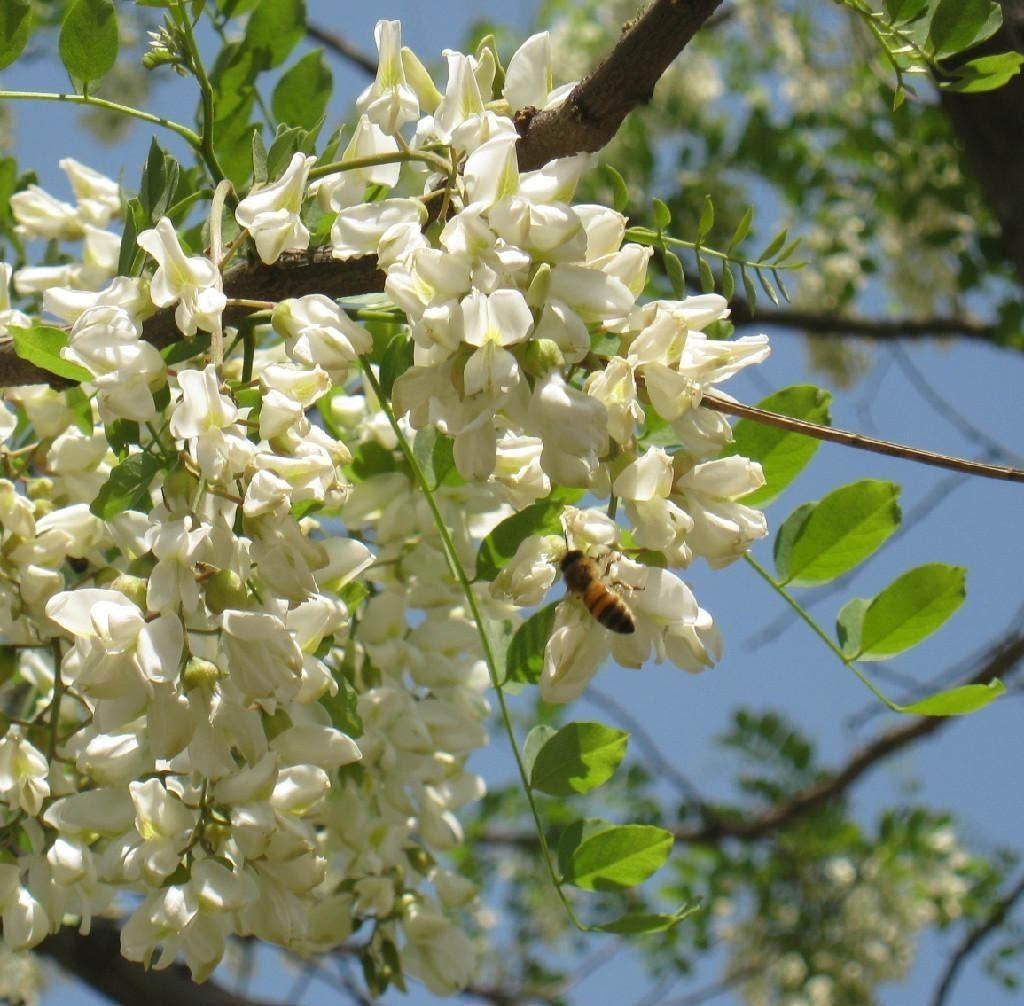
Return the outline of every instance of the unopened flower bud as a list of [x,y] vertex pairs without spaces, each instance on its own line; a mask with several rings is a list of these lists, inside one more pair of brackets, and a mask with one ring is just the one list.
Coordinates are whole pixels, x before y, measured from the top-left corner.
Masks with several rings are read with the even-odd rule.
[[558,344],[548,339],[540,339],[529,342],[521,362],[527,373],[534,377],[542,377],[553,370],[561,368],[565,363],[565,359]]
[[146,597],[148,584],[146,580],[140,577],[127,574],[121,574],[111,581],[110,585],[111,589],[118,591],[135,604],[144,613],[147,609]]
[[217,682],[222,676],[221,672],[215,664],[207,660],[193,656],[188,661],[182,673],[182,682],[186,692],[190,691],[196,688],[201,688],[207,692],[212,692]]
[[551,281],[551,265],[545,262],[538,267],[530,283],[526,296],[528,304],[533,308],[540,308],[547,302]]
[[219,614],[228,609],[243,609],[247,607],[248,597],[245,585],[241,578],[235,571],[228,569],[221,569],[206,582],[205,599],[207,605],[211,612]]

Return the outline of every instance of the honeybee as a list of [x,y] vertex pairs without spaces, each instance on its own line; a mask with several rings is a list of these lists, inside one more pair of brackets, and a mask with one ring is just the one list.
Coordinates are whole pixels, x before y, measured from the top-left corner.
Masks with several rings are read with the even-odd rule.
[[636,629],[635,620],[626,602],[605,581],[597,561],[584,555],[581,550],[569,550],[561,561],[560,567],[568,591],[580,598],[594,619],[609,630],[624,634],[632,634]]

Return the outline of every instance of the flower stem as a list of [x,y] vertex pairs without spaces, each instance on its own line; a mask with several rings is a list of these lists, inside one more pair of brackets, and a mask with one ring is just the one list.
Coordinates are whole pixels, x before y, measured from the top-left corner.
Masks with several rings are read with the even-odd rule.
[[93,96],[61,92],[37,92],[0,90],[0,100],[28,100],[59,101],[96,107],[163,127],[178,134],[198,152],[202,151],[202,143],[198,134],[184,125],[136,108]]
[[824,643],[842,663],[852,671],[861,681],[886,707],[895,712],[903,712],[902,707],[895,703],[881,692],[864,672],[849,658],[842,651],[825,631],[818,625],[804,608],[779,584],[771,576],[761,565],[748,554],[744,557],[748,565],[779,594],[794,611]]
[[534,821],[542,854],[553,884],[573,924],[582,930],[587,929],[577,917],[568,899],[555,869],[554,864],[515,735],[503,690],[495,653],[469,578],[460,561],[455,545],[427,479],[384,394],[367,358],[362,355],[361,360],[364,374],[378,399],[416,481],[424,495],[438,531],[449,566],[461,587],[478,632],[484,657],[498,701],[503,722]]

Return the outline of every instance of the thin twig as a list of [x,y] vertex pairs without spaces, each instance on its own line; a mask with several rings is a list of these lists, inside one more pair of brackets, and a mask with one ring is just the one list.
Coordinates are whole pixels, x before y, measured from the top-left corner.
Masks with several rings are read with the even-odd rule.
[[[831,799],[840,795],[877,763],[911,743],[935,733],[957,721],[957,717],[918,717],[884,732],[867,744],[856,750],[839,771],[797,793],[757,815],[742,818],[711,820],[696,829],[676,829],[676,840],[701,844],[713,844],[727,837],[749,840],[760,839]],[[1024,632],[1017,632],[991,647],[983,664],[966,683],[985,684],[1010,672],[1024,657]]]
[[370,77],[376,77],[378,65],[376,58],[364,52],[351,41],[340,34],[315,23],[306,23],[306,34],[311,38],[321,43],[336,55],[346,60],[364,72]]
[[1024,877],[1023,875],[1004,897],[994,904],[987,917],[969,931],[950,959],[940,979],[932,1000],[932,1006],[943,1006],[957,974],[969,956],[973,953],[983,940],[1001,925],[1015,904],[1024,894]]
[[994,466],[868,437],[844,430],[812,423],[723,399],[706,393],[701,402],[704,407],[806,435],[820,440],[838,443],[848,447],[913,461],[932,466],[998,480],[1024,483],[1024,470],[1005,466]]
[[612,697],[594,687],[589,687],[582,697],[604,711],[615,719],[617,723],[629,731],[631,740],[642,750],[649,766],[658,778],[667,781],[687,800],[703,803],[699,793],[693,783],[680,772],[665,756],[640,721]]

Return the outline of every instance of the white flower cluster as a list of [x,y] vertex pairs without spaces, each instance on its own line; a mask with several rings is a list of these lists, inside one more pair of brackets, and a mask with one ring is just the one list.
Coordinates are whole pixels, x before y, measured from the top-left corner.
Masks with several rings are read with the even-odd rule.
[[[329,298],[317,294],[277,303],[250,376],[239,358],[172,364],[142,337],[145,318],[171,306],[182,336],[223,332],[223,263],[187,251],[166,217],[137,239],[156,267],[146,278],[113,277],[113,268],[74,271],[74,284],[18,285],[43,292],[43,308],[71,326],[63,357],[91,374],[77,402],[44,386],[7,392],[0,414],[0,636],[12,655],[8,731],[0,742],[0,792],[9,857],[0,867],[0,910],[6,943],[29,948],[71,916],[83,929],[125,891],[137,895],[122,937],[124,955],[162,967],[181,954],[199,979],[218,965],[228,936],[242,933],[311,954],[336,946],[371,919],[370,947],[396,945],[405,968],[439,994],[459,989],[472,973],[472,943],[451,915],[472,908],[475,890],[444,870],[436,857],[462,841],[455,810],[483,794],[465,759],[486,741],[488,670],[469,601],[398,439],[431,428],[451,440],[453,471],[431,488],[461,564],[471,569],[480,540],[504,517],[567,486],[620,501],[628,529],[597,509],[565,509],[562,535],[527,538],[493,584],[473,584],[473,604],[486,618],[513,621],[551,587],[568,547],[606,562],[608,583],[629,600],[636,632],[613,639],[575,599],[560,606],[545,657],[543,696],[561,702],[577,696],[610,650],[627,667],[665,658],[690,671],[709,665],[720,644],[710,616],[670,569],[703,555],[713,567],[730,562],[766,531],[761,514],[737,501],[762,483],[759,467],[739,457],[715,458],[731,433],[722,415],[700,406],[703,391],[768,355],[765,337],[718,342],[703,331],[728,311],[718,295],[639,304],[651,250],[623,242],[626,220],[612,209],[569,202],[589,157],[572,157],[520,174],[512,111],[555,104],[547,36],[531,37],[510,61],[497,96],[495,56],[447,52],[448,84],[443,95],[400,40],[398,22],[379,23],[380,74],[358,101],[360,118],[337,167],[307,184],[315,159],[297,152],[281,178],[246,195],[234,214],[266,263],[310,242],[301,212],[312,200],[333,217],[329,240],[336,259],[377,254],[391,304],[404,315],[414,358],[392,387],[398,434],[358,364],[373,346],[372,334]],[[77,166],[74,208],[34,190],[11,205],[27,236],[82,238],[109,220],[111,182]],[[644,445],[640,433],[656,419],[675,433],[676,450]],[[6,301],[6,271],[0,325],[30,323]],[[106,520],[92,501],[126,494]],[[399,193],[363,202],[368,184]],[[439,171],[443,147],[458,171]]]

